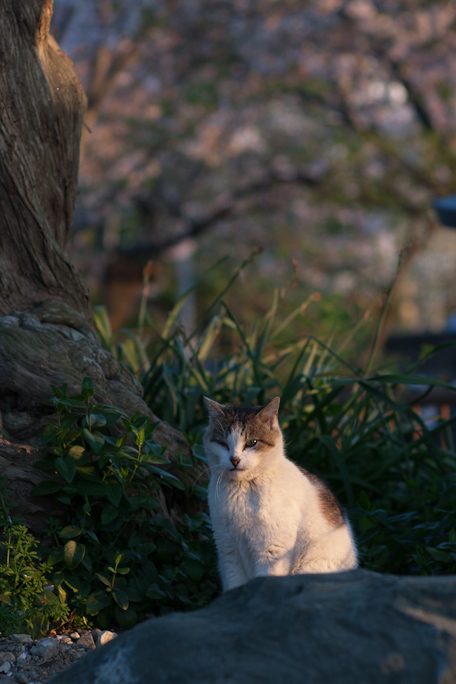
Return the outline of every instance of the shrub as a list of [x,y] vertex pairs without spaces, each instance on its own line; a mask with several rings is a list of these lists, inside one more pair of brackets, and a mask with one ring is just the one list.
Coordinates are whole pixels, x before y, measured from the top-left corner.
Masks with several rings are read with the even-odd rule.
[[37,542],[24,525],[8,521],[9,511],[2,496],[3,512],[0,521],[3,539],[1,546],[0,575],[0,634],[5,637],[15,632],[26,631],[37,636],[49,630],[50,621],[62,621],[68,617],[69,607],[53,593],[54,586],[49,586],[50,565],[42,561],[38,552]]
[[289,457],[325,478],[347,507],[357,535],[364,567],[384,572],[430,574],[455,572],[456,554],[456,457],[451,436],[451,426],[455,418],[445,420],[437,415],[432,424],[421,419],[416,393],[411,397],[412,386],[426,394],[437,385],[455,392],[453,385],[419,376],[419,365],[401,374],[386,368],[370,372],[374,360],[371,353],[363,369],[350,363],[344,353],[353,340],[353,330],[345,335],[337,349],[307,334],[297,341],[286,337],[290,321],[302,316],[309,302],[279,318],[280,300],[276,294],[269,314],[244,327],[237,321],[224,301],[218,301],[204,327],[186,337],[176,324],[176,312],[156,346],[149,363],[140,375],[149,405],[169,422],[190,435],[198,444],[206,419],[201,398],[206,395],[222,403],[262,404],[277,394],[281,396],[281,420]]
[[[131,627],[147,615],[196,608],[208,602],[217,591],[211,530],[207,514],[203,511],[171,516],[167,509],[164,488],[173,488],[189,495],[188,488],[182,479],[164,469],[169,462],[162,453],[166,450],[153,441],[154,427],[147,417],[135,415],[128,420],[121,410],[94,402],[95,389],[90,378],[85,378],[79,396],[68,397],[66,387],[54,388],[53,402],[58,416],[58,424],[46,427],[43,437],[47,447],[47,455],[36,465],[52,477],[35,487],[34,495],[52,495],[67,507],[67,520],[64,526],[55,520],[49,521],[47,531],[56,541],[46,560],[52,568],[51,579],[61,600],[80,616],[105,628],[116,622],[123,628]],[[181,473],[195,465],[193,460],[181,458],[179,466]],[[193,497],[205,498],[205,489],[191,485]],[[125,433],[114,436],[113,430],[120,421]]]

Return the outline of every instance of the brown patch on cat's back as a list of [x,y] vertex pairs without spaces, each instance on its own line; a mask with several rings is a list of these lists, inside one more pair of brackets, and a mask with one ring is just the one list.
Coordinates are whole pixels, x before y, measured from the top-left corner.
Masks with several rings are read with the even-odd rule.
[[322,514],[328,522],[336,528],[341,526],[346,523],[345,515],[341,504],[335,495],[324,481],[322,480],[316,475],[297,465],[298,468],[316,488],[318,495]]

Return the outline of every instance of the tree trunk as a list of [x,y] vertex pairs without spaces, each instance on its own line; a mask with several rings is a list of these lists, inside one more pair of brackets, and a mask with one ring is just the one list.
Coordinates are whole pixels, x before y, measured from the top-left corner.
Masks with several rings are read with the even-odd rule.
[[[91,376],[97,389],[96,400],[122,408],[129,414],[139,411],[156,419],[142,400],[140,384],[112,355],[102,349],[94,332],[88,290],[66,254],[65,248],[76,200],[80,135],[87,100],[70,60],[61,51],[49,32],[53,0],[0,0],[0,389],[0,405],[3,439],[0,443],[0,466],[10,480],[10,493],[18,500],[20,513],[30,510],[29,494],[38,477],[32,466],[37,454],[16,443],[37,435],[51,412],[44,407],[52,394],[51,384],[59,386],[66,382],[69,392],[77,393],[85,375]],[[162,422],[155,432],[156,440],[169,447],[170,457],[189,448],[182,435]],[[34,502],[31,508],[35,527],[43,522]]]

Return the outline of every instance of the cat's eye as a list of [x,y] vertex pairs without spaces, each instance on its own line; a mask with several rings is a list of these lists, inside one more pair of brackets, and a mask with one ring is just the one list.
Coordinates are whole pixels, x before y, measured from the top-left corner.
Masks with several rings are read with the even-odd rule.
[[228,449],[228,446],[226,442],[219,440],[215,440],[216,443],[226,449]]
[[257,444],[257,440],[256,439],[252,439],[252,440],[247,441],[245,445],[246,448],[252,448]]

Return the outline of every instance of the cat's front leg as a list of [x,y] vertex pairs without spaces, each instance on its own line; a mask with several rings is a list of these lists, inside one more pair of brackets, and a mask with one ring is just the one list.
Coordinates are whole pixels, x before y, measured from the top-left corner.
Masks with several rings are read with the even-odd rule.
[[258,553],[255,565],[255,577],[266,576],[283,576],[289,574],[290,570],[291,555],[289,550],[280,545],[272,544],[264,553]]
[[233,544],[227,543],[219,546],[219,567],[222,583],[223,591],[227,591],[247,583],[248,579],[243,567],[239,554]]

